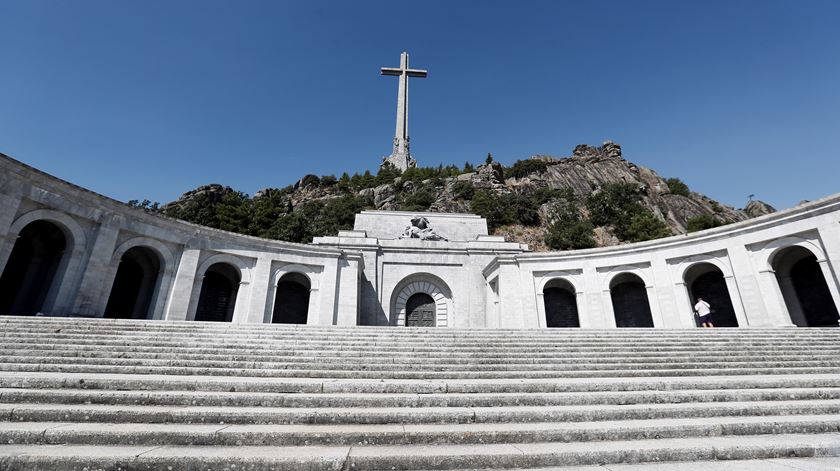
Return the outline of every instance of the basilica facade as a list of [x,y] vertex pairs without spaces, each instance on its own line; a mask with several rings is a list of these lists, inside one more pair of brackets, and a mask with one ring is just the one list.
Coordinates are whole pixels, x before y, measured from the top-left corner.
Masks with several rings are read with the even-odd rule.
[[701,232],[640,243],[578,251],[535,253],[526,246],[488,234],[486,221],[476,215],[366,211],[356,215],[355,228],[331,236],[315,238],[311,244],[297,244],[240,235],[151,214],[61,180],[0,154],[0,315],[69,316],[269,324],[420,326],[463,329],[616,328],[624,327],[691,328],[696,326],[692,305],[699,296],[711,303],[718,327],[837,326],[840,297],[840,194],[770,215]]

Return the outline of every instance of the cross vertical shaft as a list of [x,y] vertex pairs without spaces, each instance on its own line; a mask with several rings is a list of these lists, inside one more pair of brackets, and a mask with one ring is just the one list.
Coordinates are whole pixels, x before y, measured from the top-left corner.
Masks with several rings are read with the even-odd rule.
[[407,52],[403,52],[401,56],[399,68],[381,68],[381,75],[399,76],[396,125],[392,154],[384,159],[392,164],[401,170],[417,165],[410,153],[408,127],[408,77],[415,77],[424,78],[428,75],[426,70],[412,69],[409,68],[409,56]]

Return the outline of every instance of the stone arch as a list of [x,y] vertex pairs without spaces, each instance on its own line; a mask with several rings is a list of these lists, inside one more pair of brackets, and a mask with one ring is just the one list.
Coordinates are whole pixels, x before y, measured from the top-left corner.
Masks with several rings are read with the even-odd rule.
[[[275,269],[271,278],[272,282],[267,308],[264,318],[264,323],[273,323],[275,319],[275,309],[280,301],[278,294],[278,288],[284,288],[281,283],[284,279],[294,282],[296,277],[298,283],[305,287],[308,283],[308,292],[307,309],[305,318],[307,323],[317,323],[320,301],[320,279],[321,267],[317,267],[299,264],[286,264]],[[303,292],[301,291],[293,295],[303,298]],[[303,317],[302,313],[299,317]]]
[[762,249],[767,254],[764,262],[766,270],[773,270],[774,261],[780,252],[793,246],[798,246],[808,250],[819,260],[825,260],[826,256],[824,251],[818,243],[811,239],[799,236],[789,236],[771,241],[764,245]]
[[161,256],[156,250],[144,245],[135,245],[121,253],[114,276],[104,312],[104,317],[109,318],[134,319],[149,319],[154,317],[154,301],[160,287],[161,273],[165,265]]
[[542,282],[541,291],[543,298],[545,317],[545,324],[547,328],[562,327],[580,327],[580,321],[576,296],[577,292],[575,286],[571,281],[564,277],[553,277]]
[[130,249],[136,247],[146,247],[156,252],[161,260],[161,271],[173,271],[175,264],[174,256],[169,248],[158,240],[146,237],[133,237],[120,244],[115,250],[112,259],[111,264],[118,263],[123,254]]
[[449,323],[449,315],[452,311],[453,302],[450,288],[443,280],[433,274],[421,273],[408,276],[399,282],[394,289],[391,299],[391,316],[389,320],[391,325],[405,326],[407,319],[407,303],[413,294],[422,293],[429,295],[435,301],[435,327],[447,327]]
[[52,287],[67,244],[67,238],[59,227],[50,221],[39,220],[26,225],[18,234],[15,244],[0,280],[0,314],[30,316],[40,312],[48,294]]
[[151,299],[147,316],[142,318],[161,319],[165,308],[165,301],[172,283],[176,266],[175,258],[170,249],[160,241],[144,236],[137,236],[129,239],[121,243],[114,251],[105,278],[105,284],[106,288],[103,292],[98,311],[103,314],[110,310],[107,308],[118,278],[122,259],[126,253],[137,248],[145,248],[154,252],[159,259],[158,278]]
[[208,266],[202,273],[201,284],[194,316],[194,321],[232,322],[235,314],[241,279],[241,273],[238,267],[224,261],[219,261]]
[[[32,314],[37,312],[56,315],[67,315],[72,308],[75,293],[81,280],[81,267],[86,254],[86,235],[80,224],[70,216],[61,212],[49,209],[38,209],[26,213],[18,217],[10,226],[8,234],[14,237],[14,244],[8,244],[7,252],[0,257],[6,261],[1,278],[7,278],[0,285],[5,286],[13,292],[12,296],[5,294],[4,298],[9,300],[10,309],[14,309],[17,302],[10,298],[21,299],[12,285],[20,284],[21,280],[12,280],[21,276],[12,272],[21,269],[20,264],[29,265],[33,260],[17,260],[26,255],[22,253],[23,247],[18,243],[27,243],[18,237],[24,229],[34,223],[43,222],[57,228],[65,240],[53,267],[49,268],[49,280],[42,279],[39,286],[30,286],[34,302],[26,302],[27,306],[24,310]],[[18,248],[16,256],[14,248]]]
[[237,268],[239,271],[240,284],[246,284],[250,283],[251,273],[250,267],[240,258],[230,254],[216,254],[209,257],[199,265],[197,272],[200,273],[205,273],[208,268],[218,263],[225,263]]
[[309,277],[302,273],[294,271],[283,274],[278,280],[275,290],[275,299],[272,311],[272,323],[293,324],[307,324],[310,304],[311,290],[311,282]]
[[682,260],[683,274],[682,278],[685,279],[685,273],[693,267],[693,266],[704,263],[713,265],[719,270],[720,270],[724,277],[731,277],[733,274],[731,267],[720,258],[716,256],[711,256],[704,254],[699,254],[688,257]]
[[645,279],[636,272],[624,271],[615,273],[610,276],[608,285],[615,321],[617,327],[654,327],[650,301],[647,291],[648,284]]
[[710,304],[713,310],[712,321],[715,327],[738,327],[739,325],[731,293],[727,285],[726,276],[721,264],[711,260],[705,260],[692,263],[683,271],[682,278],[688,292],[690,302],[693,306],[699,297]]
[[830,269],[826,266],[827,260],[820,258],[821,252],[813,250],[816,244],[797,243],[773,250],[768,259],[792,323],[801,327],[837,327],[840,315],[828,284],[833,281]]

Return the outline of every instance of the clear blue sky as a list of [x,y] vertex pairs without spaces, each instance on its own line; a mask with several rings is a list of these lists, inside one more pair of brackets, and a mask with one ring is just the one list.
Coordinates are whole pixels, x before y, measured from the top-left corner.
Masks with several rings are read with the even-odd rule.
[[840,1],[453,1],[383,2],[179,1],[0,0],[0,151],[66,180],[121,200],[148,198],[166,203],[200,184],[219,182],[252,194],[262,187],[283,187],[304,175],[376,170],[382,156],[390,152],[395,116],[396,78],[379,76],[380,66],[397,66],[401,50],[410,51],[412,66],[429,69],[429,77],[411,82],[411,149],[422,165],[481,163],[489,152],[506,165],[536,153],[568,157],[576,143],[598,144],[609,138],[621,144],[627,159],[687,182],[691,188],[739,208],[750,193],[780,208],[840,191],[840,38]]

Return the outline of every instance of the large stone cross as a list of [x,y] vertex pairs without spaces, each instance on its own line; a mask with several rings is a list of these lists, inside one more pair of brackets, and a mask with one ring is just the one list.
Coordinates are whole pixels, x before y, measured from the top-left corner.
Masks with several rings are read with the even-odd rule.
[[399,83],[397,109],[396,130],[393,145],[393,150],[391,156],[385,158],[385,161],[391,162],[394,166],[404,171],[409,167],[414,167],[416,163],[410,154],[409,146],[408,123],[408,77],[417,77],[424,78],[428,75],[426,70],[412,69],[409,68],[409,56],[407,52],[401,52],[400,68],[381,68],[381,75],[399,76]]

